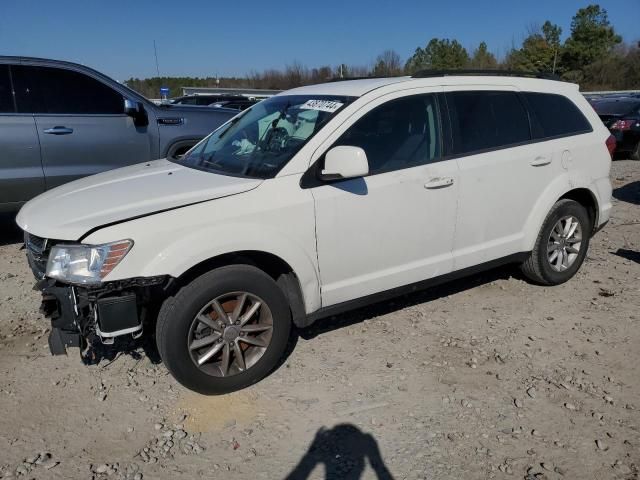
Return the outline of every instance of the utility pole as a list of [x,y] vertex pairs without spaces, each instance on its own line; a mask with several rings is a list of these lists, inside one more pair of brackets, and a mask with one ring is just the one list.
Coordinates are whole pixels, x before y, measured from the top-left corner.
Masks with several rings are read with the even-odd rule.
[[156,42],[154,38],[153,43],[154,49],[155,61],[157,73],[157,77],[159,78],[160,76],[158,60],[156,44]]

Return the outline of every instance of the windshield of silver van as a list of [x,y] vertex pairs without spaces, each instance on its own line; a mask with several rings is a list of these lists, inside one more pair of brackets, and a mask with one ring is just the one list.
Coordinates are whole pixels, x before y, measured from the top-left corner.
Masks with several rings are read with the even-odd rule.
[[355,99],[355,97],[311,95],[289,95],[272,97],[253,106],[218,129],[200,142],[181,159],[175,161],[185,166],[221,174],[265,179],[274,177],[280,170],[302,147],[319,130],[339,111]]

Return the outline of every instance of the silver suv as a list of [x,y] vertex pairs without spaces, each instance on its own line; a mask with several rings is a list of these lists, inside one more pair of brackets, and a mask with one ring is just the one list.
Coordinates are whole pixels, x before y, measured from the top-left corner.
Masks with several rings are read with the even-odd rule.
[[0,189],[0,211],[15,211],[26,201],[47,190],[72,180],[107,170],[159,158],[177,158],[213,130],[239,112],[228,109],[194,109],[171,105],[158,106],[125,86],[90,68],[69,62],[33,58],[0,56]]

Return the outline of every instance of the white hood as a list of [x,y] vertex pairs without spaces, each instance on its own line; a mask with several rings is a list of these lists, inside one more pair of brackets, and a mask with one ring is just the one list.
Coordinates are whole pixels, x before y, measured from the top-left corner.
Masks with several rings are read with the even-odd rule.
[[40,237],[65,240],[77,240],[90,230],[103,225],[189,204],[218,198],[248,191],[258,186],[262,180],[219,175],[185,167],[163,159],[109,171],[75,181],[43,193],[23,206],[16,219],[19,226],[24,230]]

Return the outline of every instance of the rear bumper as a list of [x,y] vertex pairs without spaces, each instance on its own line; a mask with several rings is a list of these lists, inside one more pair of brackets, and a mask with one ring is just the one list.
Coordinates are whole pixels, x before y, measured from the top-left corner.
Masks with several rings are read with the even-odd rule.
[[594,225],[594,229],[598,230],[608,222],[610,218],[612,206],[612,186],[609,177],[604,177],[593,182],[593,190],[597,196],[598,210],[596,225]]

